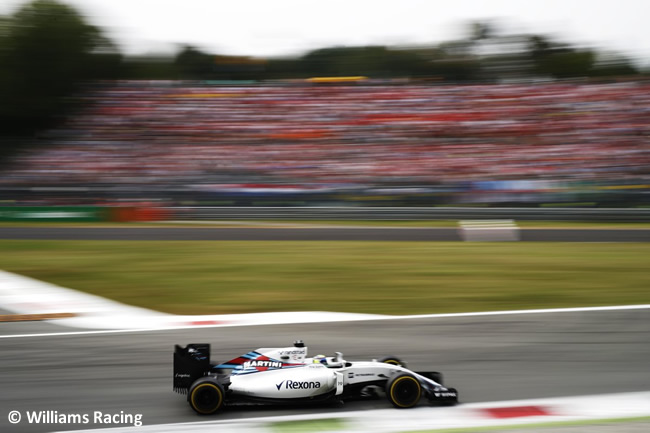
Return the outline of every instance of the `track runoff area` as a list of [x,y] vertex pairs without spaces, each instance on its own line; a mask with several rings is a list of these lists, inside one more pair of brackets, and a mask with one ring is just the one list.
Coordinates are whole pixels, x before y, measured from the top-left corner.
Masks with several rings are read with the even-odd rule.
[[[424,405],[411,410],[375,409],[356,411],[327,410],[323,412],[303,414],[298,409],[289,415],[236,419],[203,418],[195,422],[155,424],[155,420],[141,418],[129,413],[116,420],[95,419],[93,414],[86,414],[87,418],[80,418],[81,425],[52,424],[52,418],[65,414],[8,412],[4,415],[12,427],[18,427],[22,423],[36,424],[45,422],[49,431],[65,431],[68,426],[77,431],[85,425],[95,427],[87,431],[102,431],[107,424],[111,424],[110,432],[144,431],[153,432],[213,431],[262,432],[317,432],[321,431],[390,433],[395,432],[471,429],[476,430],[522,427],[528,429],[551,425],[555,428],[587,424],[590,431],[600,431],[598,425],[604,424],[605,431],[636,432],[636,428],[650,428],[650,391],[599,395],[461,404],[454,407],[428,407]],[[13,324],[13,332],[0,335],[0,340],[55,336],[73,338],[84,335],[156,332],[184,329],[360,321],[405,321],[421,319],[558,314],[586,314],[594,312],[650,309],[650,305],[484,312],[406,316],[356,315],[322,312],[280,313],[216,316],[177,316],[140,309],[6,272],[0,272],[0,307],[26,319]],[[21,324],[33,319],[50,321],[69,328],[43,327],[43,332],[22,332]],[[40,299],[43,305],[26,301]],[[77,311],[60,312],[63,307]],[[42,310],[47,304],[51,310]],[[37,314],[43,317],[29,318]]]
[[[488,432],[509,431],[559,433],[565,428],[570,432],[586,431],[591,432],[643,433],[650,427],[650,392],[564,398],[510,401],[476,404],[463,404],[453,407],[426,408],[422,407],[407,410],[381,409],[347,412],[332,412],[319,414],[266,417],[241,420],[205,421],[190,423],[168,424],[118,428],[82,430],[82,432],[143,432],[172,433],[188,431],[202,433],[214,432],[277,433],[283,432],[302,433],[330,432],[353,433],[369,432],[376,433],[437,432]],[[585,430],[575,430],[571,427],[578,427]]]

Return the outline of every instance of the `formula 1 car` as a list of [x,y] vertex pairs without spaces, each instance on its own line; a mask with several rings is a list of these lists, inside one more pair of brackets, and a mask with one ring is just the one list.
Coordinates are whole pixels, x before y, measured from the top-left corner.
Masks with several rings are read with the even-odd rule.
[[175,392],[186,394],[190,406],[199,414],[206,415],[215,413],[224,407],[243,403],[282,404],[311,403],[369,398],[376,398],[382,390],[395,408],[410,408],[416,406],[423,394],[431,403],[450,405],[458,403],[458,392],[453,388],[447,388],[442,385],[442,375],[438,372],[414,372],[408,369],[401,360],[393,356],[371,361],[346,361],[338,351],[334,357],[319,356],[307,358],[307,347],[298,339],[292,347],[278,348],[260,348],[223,363],[210,363],[210,344],[190,344],[185,347],[176,345],[174,353],[173,386]]

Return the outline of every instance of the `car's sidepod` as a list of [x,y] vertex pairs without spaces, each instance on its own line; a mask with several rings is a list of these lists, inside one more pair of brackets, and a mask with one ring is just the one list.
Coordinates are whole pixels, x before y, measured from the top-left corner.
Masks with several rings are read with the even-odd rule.
[[234,394],[255,398],[272,399],[298,399],[314,397],[329,393],[337,389],[337,375],[336,371],[319,364],[263,371],[247,374],[240,374],[231,377],[230,391]]

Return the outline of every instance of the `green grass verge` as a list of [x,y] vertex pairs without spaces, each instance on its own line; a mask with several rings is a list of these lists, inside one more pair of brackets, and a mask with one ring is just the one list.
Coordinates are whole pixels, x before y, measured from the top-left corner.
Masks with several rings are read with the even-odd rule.
[[269,424],[270,430],[276,433],[309,433],[328,432],[345,431],[348,424],[345,419],[337,418],[324,418],[322,419],[293,421],[274,422]]
[[1,240],[0,245],[0,269],[99,295],[125,303],[178,314],[207,314],[309,310],[396,314],[412,314],[650,303],[649,243],[523,243],[396,242],[142,241],[63,241]]

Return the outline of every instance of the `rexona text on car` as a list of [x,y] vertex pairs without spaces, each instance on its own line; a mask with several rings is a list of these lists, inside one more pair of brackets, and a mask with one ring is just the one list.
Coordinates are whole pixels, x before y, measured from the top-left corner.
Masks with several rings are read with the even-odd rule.
[[334,357],[321,356],[307,357],[307,348],[300,340],[295,342],[293,347],[279,348],[260,348],[223,363],[210,363],[210,344],[190,344],[185,347],[175,345],[174,358],[173,385],[176,392],[186,394],[190,405],[198,414],[212,414],[227,406],[252,402],[267,404],[337,401],[368,398],[377,398],[382,392],[394,407],[409,408],[416,406],[423,395],[432,403],[443,404],[457,404],[459,395],[454,388],[446,388],[442,383],[442,375],[438,372],[415,372],[410,370],[397,358],[392,356],[370,361],[346,361],[338,351]]

